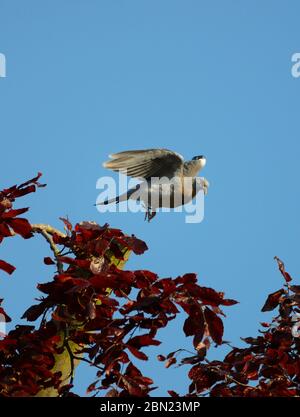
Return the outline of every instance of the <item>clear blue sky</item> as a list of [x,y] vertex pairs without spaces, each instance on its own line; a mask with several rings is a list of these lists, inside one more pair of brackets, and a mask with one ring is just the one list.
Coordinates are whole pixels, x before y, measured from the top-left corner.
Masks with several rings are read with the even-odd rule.
[[[7,78],[0,78],[1,166],[0,188],[25,180],[42,171],[48,187],[24,199],[20,206],[31,205],[30,220],[60,226],[58,217],[67,215],[74,222],[85,219],[110,224],[145,240],[150,250],[141,257],[132,257],[127,268],[153,270],[162,277],[175,276],[188,272],[198,272],[200,284],[225,291],[227,296],[239,300],[241,304],[227,309],[225,339],[240,345],[239,336],[255,335],[260,322],[269,318],[259,311],[267,294],[279,288],[282,281],[272,256],[277,255],[283,259],[290,273],[296,277],[300,274],[299,245],[300,228],[299,167],[300,146],[299,125],[300,80],[291,76],[291,55],[300,51],[299,2],[291,0],[284,2],[278,0],[252,1],[130,0],[126,1],[76,0],[26,1],[0,0],[0,50],[7,58]],[[181,153],[187,158],[201,154],[207,155],[207,165],[203,173],[212,183],[206,201],[204,223],[186,225],[183,214],[160,214],[149,224],[144,222],[142,213],[99,214],[93,206],[98,193],[95,186],[98,177],[107,173],[100,165],[109,153],[129,149],[165,146]],[[7,239],[0,249],[0,256],[18,267],[12,278],[0,273],[0,295],[5,297],[5,308],[16,321],[37,295],[36,283],[50,280],[52,269],[42,265],[43,257],[49,255],[47,244],[37,237],[26,242],[21,239]],[[153,358],[150,363],[139,363],[160,387],[157,394],[166,395],[166,388],[186,393],[186,368],[164,370]],[[161,334],[162,346],[148,350],[153,356],[185,346],[190,347],[192,342],[182,335],[180,318]],[[93,379],[94,370],[81,366],[76,389],[80,394]],[[222,355],[219,348],[215,357]]]

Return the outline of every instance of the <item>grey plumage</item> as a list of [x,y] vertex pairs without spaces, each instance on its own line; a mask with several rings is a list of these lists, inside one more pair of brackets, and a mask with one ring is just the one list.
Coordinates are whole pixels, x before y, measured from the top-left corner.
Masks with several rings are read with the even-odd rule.
[[[206,165],[206,159],[203,155],[195,157],[190,161],[185,161],[181,155],[173,151],[166,149],[147,149],[145,150],[136,150],[120,152],[110,155],[110,160],[105,162],[103,166],[108,169],[125,174],[132,177],[141,179],[143,182],[123,195],[104,202],[101,204],[117,203],[132,198],[136,191],[142,192],[145,187],[145,194],[150,195],[159,194],[157,202],[154,207],[148,203],[149,199],[147,199],[148,219],[150,220],[155,214],[155,209],[163,206],[161,195],[163,192],[161,187],[151,186],[151,179],[156,178],[160,179],[165,177],[170,180],[174,180],[173,188],[169,191],[172,202],[176,193],[183,197],[187,197],[187,201],[190,201],[197,193],[202,188],[206,194],[209,183],[206,179],[195,178],[200,170]],[[189,190],[183,186],[184,180],[186,177],[193,178],[193,183]],[[176,207],[176,203],[169,203],[168,207]],[[185,204],[182,198],[177,205]],[[149,218],[149,209],[153,214]]]
[[174,174],[183,170],[184,161],[182,156],[175,152],[165,149],[149,149],[147,150],[140,150],[126,151],[110,155],[111,160],[104,163],[103,166],[114,171],[118,171],[134,178],[141,178],[147,180],[152,177],[165,177],[172,178]]

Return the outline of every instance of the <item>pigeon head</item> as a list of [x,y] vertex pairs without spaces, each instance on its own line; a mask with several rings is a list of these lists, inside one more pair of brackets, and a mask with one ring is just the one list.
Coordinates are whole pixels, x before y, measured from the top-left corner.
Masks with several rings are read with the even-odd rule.
[[203,155],[199,155],[201,156],[195,156],[191,159],[194,160],[206,160],[206,157]]
[[192,159],[192,161],[197,161],[199,164],[201,168],[202,169],[206,164],[206,157],[203,155],[199,155],[201,156],[194,156]]

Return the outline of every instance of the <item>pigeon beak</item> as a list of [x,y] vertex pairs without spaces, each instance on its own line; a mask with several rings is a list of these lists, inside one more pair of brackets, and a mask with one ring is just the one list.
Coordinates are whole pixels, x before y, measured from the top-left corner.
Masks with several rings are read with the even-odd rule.
[[204,157],[202,158],[201,159],[201,168],[204,168],[206,164],[206,158]]

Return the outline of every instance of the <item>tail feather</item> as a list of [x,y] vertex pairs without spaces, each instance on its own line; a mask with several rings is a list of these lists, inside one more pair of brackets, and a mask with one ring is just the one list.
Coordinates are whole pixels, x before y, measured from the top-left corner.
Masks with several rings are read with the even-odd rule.
[[137,187],[130,190],[129,190],[123,194],[119,196],[111,198],[112,199],[106,200],[97,204],[98,205],[107,205],[113,203],[117,204],[123,201],[124,201],[128,200],[133,193],[134,192],[137,190]]
[[111,199],[103,201],[105,202],[100,203],[98,204],[107,205],[113,203],[114,203],[118,204],[120,201],[120,196],[118,196]]

